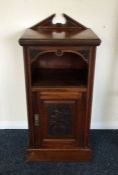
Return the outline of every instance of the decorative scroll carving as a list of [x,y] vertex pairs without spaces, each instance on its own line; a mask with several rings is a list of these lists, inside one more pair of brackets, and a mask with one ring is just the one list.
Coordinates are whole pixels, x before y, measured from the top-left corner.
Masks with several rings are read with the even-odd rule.
[[83,55],[86,60],[88,60],[89,56],[89,50],[87,49],[82,50],[78,51]]
[[40,53],[40,50],[36,49],[31,49],[29,50],[30,58],[31,60],[35,58],[37,55],[38,54]]
[[71,123],[72,115],[72,108],[71,110],[70,105],[66,104],[52,104],[48,105],[48,112],[47,110],[48,114],[48,134],[52,136],[60,136],[67,135],[71,134],[71,130],[72,126],[71,128],[72,121]]

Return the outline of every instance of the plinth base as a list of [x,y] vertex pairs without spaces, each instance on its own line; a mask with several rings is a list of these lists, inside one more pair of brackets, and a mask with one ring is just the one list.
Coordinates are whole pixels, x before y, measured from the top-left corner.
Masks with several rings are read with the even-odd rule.
[[91,158],[91,149],[89,148],[78,148],[76,149],[28,149],[27,152],[27,160],[30,161],[89,161]]

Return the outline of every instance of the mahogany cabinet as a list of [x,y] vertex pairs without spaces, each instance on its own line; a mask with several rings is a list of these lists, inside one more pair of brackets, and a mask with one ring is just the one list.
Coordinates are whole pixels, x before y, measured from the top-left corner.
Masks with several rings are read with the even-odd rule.
[[95,62],[96,46],[100,44],[100,40],[92,30],[84,26],[67,15],[62,14],[66,21],[65,24],[58,23],[54,24],[53,23],[54,14],[39,23],[28,29],[19,40],[20,45],[23,46],[24,57],[25,77],[26,85],[27,105],[29,129],[29,146],[27,150],[27,159],[32,160],[61,161],[65,160],[74,161],[86,161],[91,159],[91,150],[89,144],[89,131],[91,114],[92,96],[93,83]]

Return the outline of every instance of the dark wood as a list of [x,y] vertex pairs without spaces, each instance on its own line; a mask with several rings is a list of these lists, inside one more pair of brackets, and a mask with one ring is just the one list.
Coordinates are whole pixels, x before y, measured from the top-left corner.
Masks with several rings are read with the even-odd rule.
[[94,75],[96,47],[100,44],[100,40],[92,30],[86,27],[65,14],[63,15],[67,23],[63,24],[53,24],[52,21],[55,15],[54,14],[26,30],[23,36],[19,39],[19,43],[23,46],[24,54],[24,61],[25,75],[28,117],[29,131],[29,146],[27,152],[27,159],[33,161],[37,160],[70,161],[88,161],[91,157],[91,150],[89,144],[89,132],[91,115],[92,97]]
[[91,158],[91,152],[90,148],[89,148],[85,147],[87,148],[82,148],[66,149],[28,149],[27,154],[27,160],[30,161],[51,161],[49,160],[54,161],[63,161],[61,160],[66,161],[89,161]]

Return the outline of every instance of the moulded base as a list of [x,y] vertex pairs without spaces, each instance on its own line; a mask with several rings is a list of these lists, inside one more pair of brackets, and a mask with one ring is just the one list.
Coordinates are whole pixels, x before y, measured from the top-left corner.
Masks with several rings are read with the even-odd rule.
[[28,149],[27,152],[27,160],[30,161],[89,161],[91,158],[91,149],[87,147],[88,148],[84,148],[68,149]]

